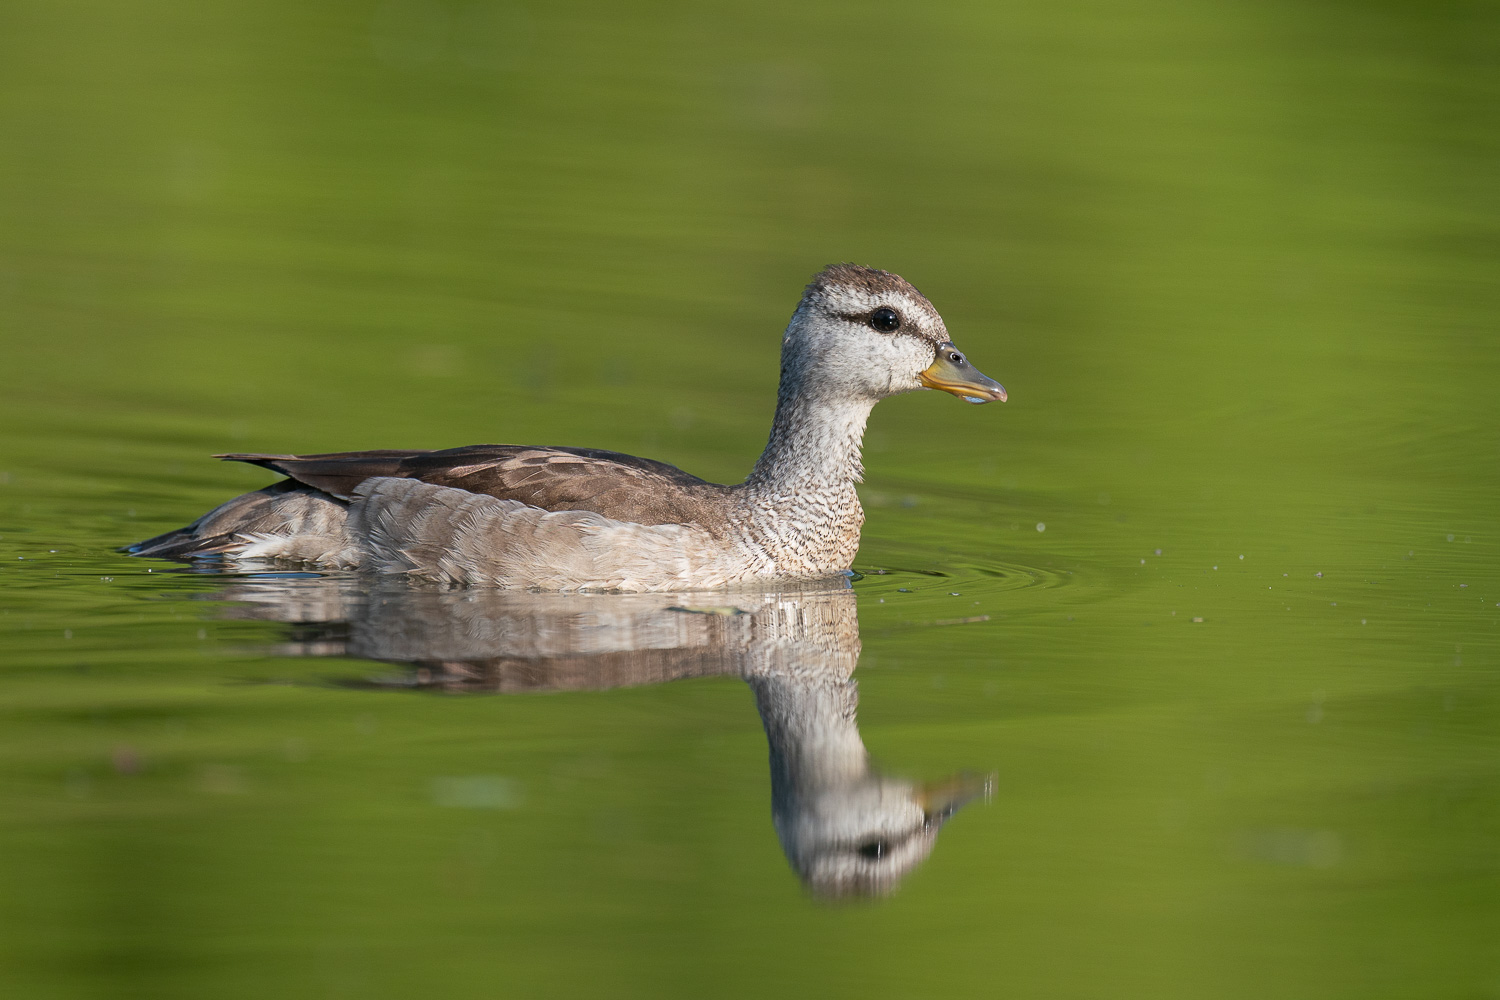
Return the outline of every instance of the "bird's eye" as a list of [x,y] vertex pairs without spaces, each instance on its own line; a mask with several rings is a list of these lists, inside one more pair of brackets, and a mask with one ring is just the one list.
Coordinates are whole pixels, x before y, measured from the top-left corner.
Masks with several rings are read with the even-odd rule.
[[957,352],[950,352],[949,356],[949,360],[956,364],[961,364],[964,360],[963,356]]
[[894,310],[888,307],[880,307],[873,311],[869,320],[871,326],[881,332],[889,333],[898,330],[901,325],[901,318]]
[[876,839],[862,844],[856,849],[862,857],[873,860],[878,860],[887,852],[888,846],[885,841]]

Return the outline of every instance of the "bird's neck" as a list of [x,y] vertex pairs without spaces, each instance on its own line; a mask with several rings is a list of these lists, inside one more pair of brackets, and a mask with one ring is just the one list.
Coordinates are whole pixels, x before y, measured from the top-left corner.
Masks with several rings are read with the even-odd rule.
[[850,398],[827,398],[800,391],[800,386],[783,384],[768,444],[746,483],[781,494],[846,489],[863,480],[861,456],[862,438],[874,401]]

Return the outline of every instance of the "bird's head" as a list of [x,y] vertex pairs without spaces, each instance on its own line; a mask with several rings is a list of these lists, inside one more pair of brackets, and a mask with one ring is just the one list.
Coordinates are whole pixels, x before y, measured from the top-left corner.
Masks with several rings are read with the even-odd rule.
[[973,367],[951,340],[942,318],[925,296],[899,275],[851,264],[836,264],[822,270],[808,286],[787,329],[783,346],[783,381],[791,380],[793,391],[821,395],[826,394],[876,401],[885,397],[924,388],[943,390],[973,403],[1007,400],[1005,388]]

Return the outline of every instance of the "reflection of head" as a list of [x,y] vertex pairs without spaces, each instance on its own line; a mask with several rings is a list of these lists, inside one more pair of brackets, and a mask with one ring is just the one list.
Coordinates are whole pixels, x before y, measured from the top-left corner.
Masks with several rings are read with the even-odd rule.
[[918,785],[872,773],[864,780],[796,803],[790,811],[774,815],[778,834],[791,865],[815,896],[828,899],[880,896],[893,892],[903,878],[930,855],[942,823],[966,802],[989,791],[989,780],[964,775],[940,784]]
[[[280,648],[295,655],[352,655],[409,665],[409,676],[377,682],[456,692],[499,691],[598,690],[710,675],[738,674],[753,688],[769,743],[773,821],[788,862],[811,892],[822,899],[886,895],[931,853],[941,824],[962,804],[989,790],[985,780],[962,776],[924,786],[874,771],[856,725],[857,688],[852,676],[861,650],[855,596],[847,587],[776,592],[657,595],[561,595],[506,591],[437,591],[395,587],[372,592],[332,579],[306,579],[234,587],[225,597],[251,603],[228,613],[298,622],[301,641]],[[334,611],[341,621],[327,621],[322,634],[310,631],[306,624]]]
[[894,890],[903,878],[929,856],[942,823],[964,803],[989,790],[987,781],[963,776],[923,786],[873,770],[856,725],[856,684],[843,674],[806,664],[803,669],[751,674],[747,679],[755,692],[770,746],[773,818],[780,842],[794,870],[816,896],[830,899],[884,895]]
[[846,787],[830,788],[812,796],[795,798],[774,811],[779,839],[792,866],[814,894],[826,898],[882,895],[892,891],[904,875],[924,860],[936,842],[937,824],[930,821],[912,795],[912,785],[872,776]]

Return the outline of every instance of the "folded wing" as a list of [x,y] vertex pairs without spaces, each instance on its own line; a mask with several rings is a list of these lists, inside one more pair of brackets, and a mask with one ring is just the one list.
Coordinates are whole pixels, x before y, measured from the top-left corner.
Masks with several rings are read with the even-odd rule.
[[361,484],[372,478],[411,479],[521,503],[548,511],[589,510],[619,520],[655,526],[703,519],[705,499],[728,488],[712,484],[665,463],[600,449],[498,445],[478,445],[437,451],[375,451],[306,455],[230,454],[217,457],[260,465],[346,501],[355,496]]

